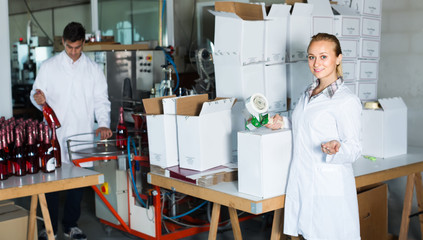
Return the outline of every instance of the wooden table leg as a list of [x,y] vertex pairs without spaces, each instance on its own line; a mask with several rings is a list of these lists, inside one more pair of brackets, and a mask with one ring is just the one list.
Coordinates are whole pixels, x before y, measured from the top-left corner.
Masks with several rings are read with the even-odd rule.
[[211,240],[215,240],[217,237],[217,233],[219,221],[221,205],[217,203],[213,203],[212,213],[208,239]]
[[[416,197],[417,198],[418,210],[419,212],[423,211],[423,186],[422,179],[420,171],[419,173],[416,173],[415,178]],[[423,214],[420,214],[419,217],[420,227],[422,233],[423,231]],[[423,240],[423,234],[421,237],[422,237]]]
[[39,201],[44,221],[45,228],[48,236],[48,240],[54,240],[54,232],[52,226],[50,217],[48,209],[46,200],[45,195],[43,192],[42,194],[38,194]]
[[280,240],[282,235],[282,230],[283,226],[282,215],[283,210],[281,207],[280,209],[276,209],[274,212],[271,235],[271,240]]
[[237,240],[242,240],[242,236],[237,213],[237,210],[231,207],[228,207],[231,223],[234,236],[234,239]]
[[32,195],[31,200],[30,210],[29,219],[28,231],[27,236],[27,240],[32,240],[34,239],[34,235],[36,219],[36,213],[38,201],[38,196],[36,195]]
[[403,206],[402,216],[400,229],[399,240],[406,240],[407,238],[409,226],[410,219],[409,217],[411,210],[412,204],[413,190],[414,186],[415,172],[407,177],[407,181],[405,194]]

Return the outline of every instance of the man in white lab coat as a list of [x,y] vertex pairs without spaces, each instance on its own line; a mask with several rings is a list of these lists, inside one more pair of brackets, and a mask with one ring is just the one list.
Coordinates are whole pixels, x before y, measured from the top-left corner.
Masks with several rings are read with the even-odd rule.
[[[95,132],[103,139],[111,137],[112,133],[110,129],[110,102],[108,99],[107,82],[103,72],[99,66],[82,53],[85,37],[85,29],[80,23],[72,22],[65,27],[63,34],[62,41],[65,50],[59,54],[45,61],[41,67],[34,83],[30,96],[32,103],[41,110],[43,104],[47,102],[55,112],[62,126],[57,129],[57,135],[61,148],[61,155],[63,164],[71,164],[69,158],[66,142],[67,138],[75,134],[94,132],[95,119],[99,126]],[[84,233],[78,228],[77,223],[81,211],[80,207],[82,198],[83,189],[75,189],[67,191],[62,223],[65,237],[72,239],[87,239]],[[59,192],[46,194],[46,196],[55,236],[57,234],[58,224]],[[45,231],[41,231],[39,240],[47,237]],[[82,167],[90,167],[93,163],[88,163]]]

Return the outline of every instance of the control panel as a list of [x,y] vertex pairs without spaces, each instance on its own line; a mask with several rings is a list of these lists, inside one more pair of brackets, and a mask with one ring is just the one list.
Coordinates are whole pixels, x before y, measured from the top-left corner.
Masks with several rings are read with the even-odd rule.
[[153,50],[147,51],[143,50],[136,52],[136,89],[138,90],[149,91],[153,88],[155,83],[160,83],[163,78],[164,80],[164,74],[161,66],[165,64],[165,56],[162,50]]

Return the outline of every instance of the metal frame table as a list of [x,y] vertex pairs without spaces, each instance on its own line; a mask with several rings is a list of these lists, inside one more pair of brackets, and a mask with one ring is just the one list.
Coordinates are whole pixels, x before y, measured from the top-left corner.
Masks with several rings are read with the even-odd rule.
[[[227,182],[209,187],[202,187],[179,180],[152,173],[149,173],[148,178],[151,184],[168,189],[172,189],[185,194],[213,202],[212,216],[209,233],[209,239],[216,239],[219,215],[221,205],[227,206],[229,211],[235,240],[242,239],[239,223],[236,212],[236,210],[241,210],[253,214],[259,214],[274,211],[274,219],[272,227],[271,239],[280,239],[282,235],[282,209],[284,205],[285,195],[264,199],[245,194],[239,193],[237,189],[237,182]],[[353,165],[357,188],[366,186],[404,176],[407,176],[407,182],[402,217],[399,240],[403,240],[407,239],[408,228],[409,224],[409,215],[411,210],[413,191],[415,185],[419,211],[423,211],[423,186],[420,172],[423,172],[423,148],[409,147],[408,154],[390,158],[382,159],[377,158],[375,162],[364,158],[359,158]],[[423,215],[420,215],[421,230],[423,228]]]
[[45,193],[53,192],[90,186],[100,184],[104,182],[104,176],[94,171],[74,166],[70,164],[62,164],[62,167],[51,173],[39,173],[18,177],[14,176],[4,181],[0,181],[0,201],[10,199],[28,196],[32,196],[31,200],[27,240],[33,239],[34,235],[36,217],[37,201],[39,201],[44,220],[45,227],[48,235],[48,240],[54,240],[54,235],[45,197]]

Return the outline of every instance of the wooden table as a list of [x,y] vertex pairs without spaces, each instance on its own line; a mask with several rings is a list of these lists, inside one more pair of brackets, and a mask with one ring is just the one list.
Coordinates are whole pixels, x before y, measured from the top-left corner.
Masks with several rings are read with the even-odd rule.
[[[271,239],[280,239],[282,234],[282,209],[284,205],[285,197],[284,195],[266,199],[262,199],[257,197],[245,194],[239,193],[237,189],[237,182],[227,182],[209,187],[202,187],[179,180],[152,173],[149,173],[148,178],[149,183],[161,187],[213,202],[212,218],[210,224],[209,239],[216,239],[221,205],[227,206],[229,211],[235,239],[242,239],[236,210],[244,211],[253,214],[259,214],[274,211],[274,219],[272,227]],[[377,158],[375,162],[364,158],[359,158],[353,165],[357,188],[397,178],[408,175],[405,195],[399,239],[406,240],[408,231],[409,221],[409,215],[411,210],[413,191],[415,185],[419,207],[419,211],[423,211],[423,189],[421,176],[420,172],[423,172],[423,148],[409,147],[408,154],[390,158],[382,159]],[[423,215],[420,215],[421,230],[423,228]]]
[[51,173],[39,173],[18,177],[14,176],[4,181],[0,181],[0,201],[10,199],[28,196],[32,196],[31,201],[28,232],[27,239],[33,239],[35,228],[37,201],[39,201],[44,220],[44,224],[48,235],[49,240],[54,240],[54,235],[45,197],[45,193],[53,192],[89,186],[100,184],[104,182],[104,176],[94,171],[78,167],[68,164],[62,164],[62,167]]

